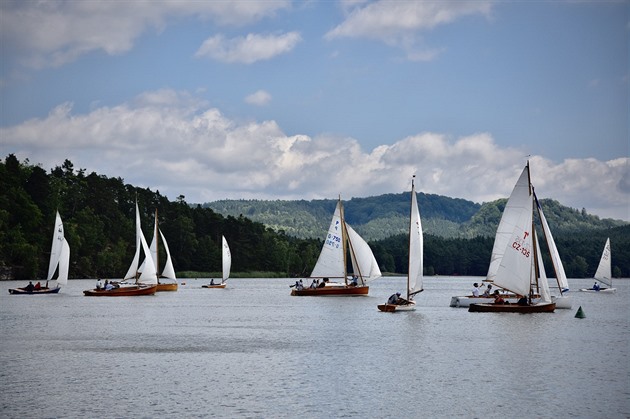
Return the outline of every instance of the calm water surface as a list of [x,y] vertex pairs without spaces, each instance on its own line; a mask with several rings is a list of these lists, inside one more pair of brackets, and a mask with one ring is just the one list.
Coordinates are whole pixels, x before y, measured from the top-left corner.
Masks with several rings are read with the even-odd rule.
[[[178,292],[142,297],[96,298],[82,296],[82,290],[93,287],[94,280],[71,280],[58,296],[10,296],[6,289],[25,284],[0,281],[0,417],[211,417],[296,418],[447,417],[630,418],[630,280],[617,280],[615,295],[572,292],[574,303],[572,310],[557,310],[554,314],[468,313],[466,309],[449,307],[450,296],[466,293],[479,278],[432,277],[425,279],[425,291],[419,297],[415,313],[381,313],[375,308],[393,292],[404,290],[404,278],[381,278],[373,283],[368,297],[290,297],[290,279],[231,279],[226,289],[200,289],[207,280],[187,280]],[[573,288],[591,286],[591,281],[571,280]],[[574,318],[579,305],[584,309],[586,319]]]

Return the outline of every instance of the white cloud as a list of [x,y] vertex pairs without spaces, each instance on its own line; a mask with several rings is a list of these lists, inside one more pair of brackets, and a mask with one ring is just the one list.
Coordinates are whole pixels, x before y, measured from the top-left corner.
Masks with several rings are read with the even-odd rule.
[[227,39],[221,34],[206,39],[195,54],[196,57],[209,57],[216,60],[229,63],[240,63],[251,64],[258,61],[268,60],[276,56],[290,52],[301,40],[301,35],[297,32],[291,32],[279,35],[271,35],[249,34],[244,37],[239,37]]
[[431,30],[440,25],[449,24],[465,16],[478,14],[489,16],[493,1],[405,1],[394,1],[381,0],[373,2],[353,1],[342,3],[342,8],[348,15],[344,21],[326,34],[325,38],[329,40],[346,37],[374,39],[404,49],[407,53],[407,58],[412,61],[430,61],[441,52],[442,48],[426,48],[421,45],[420,33]]
[[246,97],[245,100],[246,103],[258,106],[263,106],[269,103],[272,99],[271,95],[267,92],[263,90],[258,90],[258,91]]
[[131,49],[136,38],[149,28],[160,30],[172,20],[191,17],[206,20],[211,20],[220,25],[244,25],[272,15],[281,9],[290,7],[290,1],[243,2],[239,1],[171,1],[148,2],[142,1],[93,1],[50,1],[0,2],[0,36],[3,40],[3,49],[10,50],[21,57],[22,64],[36,68],[59,66],[72,61],[82,54],[97,50],[102,50],[109,54],[120,54]]
[[[157,190],[173,199],[182,193],[189,202],[203,202],[225,198],[300,199],[370,196],[408,190],[411,176],[417,174],[417,186],[420,191],[482,202],[508,196],[527,159],[525,150],[499,147],[488,132],[456,138],[437,133],[425,132],[370,150],[363,150],[357,140],[329,135],[314,137],[303,135],[288,135],[273,121],[243,123],[226,118],[221,112],[185,92],[162,90],[144,94],[127,103],[112,107],[100,107],[83,114],[73,113],[71,104],[62,104],[53,109],[46,118],[29,120],[15,126],[0,128],[4,154],[13,153],[47,169],[60,165],[67,157],[77,167],[109,176],[123,177],[128,183]],[[605,216],[629,220],[628,203],[630,196],[630,158],[624,157],[608,161],[592,159],[566,159],[558,164],[541,156],[531,156],[530,161],[533,183],[540,198],[553,198],[566,205]]]

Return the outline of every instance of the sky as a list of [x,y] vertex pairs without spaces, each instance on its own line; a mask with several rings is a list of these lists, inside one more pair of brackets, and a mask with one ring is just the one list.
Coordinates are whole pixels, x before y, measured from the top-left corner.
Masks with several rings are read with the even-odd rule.
[[508,196],[528,159],[537,195],[606,218],[630,220],[629,94],[630,2],[624,1],[271,1],[17,1],[0,1],[0,159],[12,154],[49,170],[70,159],[76,169],[124,179],[126,183],[155,190],[173,200],[182,194],[188,204],[227,199],[346,199],[407,191],[414,173],[418,191],[483,203]]

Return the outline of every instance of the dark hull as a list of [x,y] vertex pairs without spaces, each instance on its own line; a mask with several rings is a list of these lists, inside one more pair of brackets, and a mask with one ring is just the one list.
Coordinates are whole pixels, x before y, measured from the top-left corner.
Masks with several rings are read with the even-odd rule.
[[101,289],[99,290],[95,289],[87,290],[83,291],[85,296],[98,296],[111,297],[128,296],[151,295],[155,294],[157,289],[157,285],[137,285],[139,286],[122,287],[109,290],[105,290]]
[[369,291],[369,286],[325,286],[327,287],[315,288],[305,288],[301,290],[292,289],[291,294],[293,296],[354,296],[367,295]]
[[555,308],[555,303],[543,303],[539,304],[528,305],[508,304],[470,304],[468,312],[492,312],[515,313],[541,313],[554,312]]
[[42,288],[38,290],[28,291],[23,288],[10,289],[8,290],[10,294],[15,295],[32,295],[51,294],[55,294],[59,292],[61,288],[59,287],[55,287],[57,288]]

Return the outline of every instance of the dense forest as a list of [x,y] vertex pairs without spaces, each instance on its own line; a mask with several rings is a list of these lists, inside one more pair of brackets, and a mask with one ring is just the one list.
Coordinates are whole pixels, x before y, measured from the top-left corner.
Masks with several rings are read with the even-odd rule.
[[[26,160],[22,162],[10,154],[0,165],[0,277],[7,279],[43,278],[46,272],[55,211],[59,211],[71,249],[70,278],[120,277],[126,272],[135,251],[134,211],[136,201],[141,211],[141,223],[146,236],[153,223],[154,212],[158,211],[160,227],[168,241],[176,271],[180,274],[218,272],[221,264],[220,238],[223,234],[231,246],[233,258],[232,271],[243,276],[307,276],[316,262],[335,204],[334,200],[290,201],[288,209],[282,207],[282,201],[226,201],[225,206],[235,202],[247,203],[249,210],[232,215],[222,215],[206,205],[188,204],[182,195],[173,202],[156,192],[126,184],[122,178],[112,178],[78,169],[68,160],[48,172]],[[420,194],[425,232],[430,226],[447,227],[456,234],[425,234],[425,275],[486,275],[493,242],[493,237],[505,200],[481,205],[463,200]],[[567,209],[553,200],[543,204],[569,277],[588,277],[594,274],[606,237],[611,237],[614,276],[630,277],[630,225],[612,220],[603,220],[576,210]],[[345,205],[349,223],[363,228],[388,231],[390,235],[369,241],[383,272],[405,273],[407,268],[407,239],[404,230],[409,193],[349,200]],[[273,225],[249,219],[255,213],[273,220],[272,214],[295,217]],[[312,234],[291,234],[313,226],[318,226]],[[396,218],[402,230],[393,229],[389,223]]]

